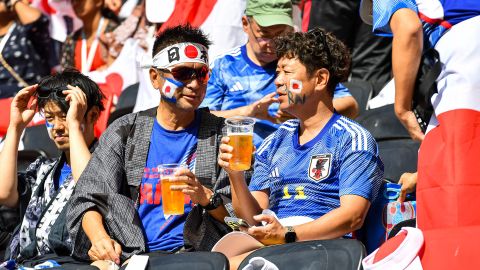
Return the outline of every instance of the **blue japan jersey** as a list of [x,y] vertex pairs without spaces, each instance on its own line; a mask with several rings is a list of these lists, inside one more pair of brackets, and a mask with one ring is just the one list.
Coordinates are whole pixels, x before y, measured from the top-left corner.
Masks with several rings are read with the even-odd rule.
[[[211,111],[229,110],[252,104],[267,95],[276,91],[276,87],[274,83],[276,72],[276,61],[263,67],[256,64],[248,58],[245,45],[232,50],[226,54],[216,59],[211,66],[211,72],[206,95],[201,107],[208,107]],[[265,120],[257,120],[254,132],[254,142],[257,148],[264,139],[280,126]],[[348,89],[341,84],[336,87],[334,94],[334,98],[346,97],[351,95]],[[278,110],[278,102],[269,106],[269,113],[274,116]]]
[[252,191],[268,190],[269,194],[269,208],[277,214],[278,218],[284,218],[294,216],[304,216],[316,219],[340,206],[340,197],[344,195],[357,195],[363,197],[372,202],[379,191],[383,176],[383,164],[378,154],[377,144],[369,132],[351,120],[335,113],[323,129],[315,138],[303,145],[299,145],[298,138],[299,120],[290,120],[286,122],[274,133],[268,137],[257,151],[253,176],[249,188]]
[[157,166],[161,164],[168,164],[177,163],[186,164],[191,171],[194,171],[196,157],[197,137],[200,113],[197,112],[194,122],[184,130],[176,131],[165,130],[155,119],[151,137],[151,141],[144,173],[141,184],[138,213],[144,229],[147,240],[147,244],[149,251],[161,250],[166,251],[171,251],[176,250],[184,245],[183,234],[183,230],[187,215],[191,211],[192,207],[189,196],[185,196],[185,213],[182,215],[172,215],[168,216],[164,215],[162,205],[162,193]]
[[424,48],[434,47],[443,34],[454,25],[470,18],[480,15],[480,1],[476,0],[432,0],[428,1],[414,0],[373,0],[373,29],[376,34],[380,35],[391,36],[392,32],[389,25],[391,18],[396,11],[403,8],[409,9],[417,13],[422,23],[424,35]]

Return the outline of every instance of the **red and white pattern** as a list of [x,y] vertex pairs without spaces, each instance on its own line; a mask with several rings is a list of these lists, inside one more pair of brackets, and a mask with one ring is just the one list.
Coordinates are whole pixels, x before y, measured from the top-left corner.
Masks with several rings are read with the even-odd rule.
[[425,269],[480,269],[480,262],[476,251],[480,240],[480,216],[474,212],[480,207],[480,168],[479,164],[480,152],[480,78],[477,73],[480,69],[480,63],[478,55],[480,48],[480,15],[455,25],[439,40],[435,48],[440,52],[440,59],[443,64],[442,72],[437,80],[438,93],[432,97],[435,113],[429,125],[426,135],[419,152],[417,196],[417,222],[425,237],[425,250],[422,257],[422,264]]
[[189,62],[198,63],[204,64],[208,66],[208,49],[204,46],[202,44],[185,42],[172,45],[165,48],[154,56],[152,66],[159,68],[168,68],[181,63],[185,63]]

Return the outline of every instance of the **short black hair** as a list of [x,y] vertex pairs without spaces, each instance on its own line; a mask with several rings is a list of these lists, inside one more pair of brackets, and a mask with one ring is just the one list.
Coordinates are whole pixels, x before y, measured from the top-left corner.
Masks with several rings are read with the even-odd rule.
[[170,28],[165,29],[165,30],[158,34],[155,40],[153,48],[152,57],[155,57],[155,55],[165,48],[171,45],[184,42],[189,42],[196,43],[200,44],[204,46],[208,49],[211,42],[206,35],[199,28],[195,28],[188,24],[180,25]]
[[[77,86],[85,93],[87,101],[87,112],[94,106],[98,107],[100,111],[104,111],[103,100],[104,96],[97,84],[88,77],[77,70],[72,68],[68,68],[61,72],[57,73],[53,75],[49,75],[41,79],[37,87],[42,87],[52,89],[60,87],[65,87],[68,85]],[[50,95],[48,98],[38,99],[38,107],[42,112],[46,104],[50,101],[52,101],[58,105],[62,111],[66,113],[68,110],[68,106],[64,99],[55,95]]]
[[274,39],[275,43],[277,58],[285,57],[290,58],[297,58],[306,67],[308,75],[312,76],[313,72],[321,68],[327,69],[330,74],[328,85],[329,90],[332,95],[336,86],[339,82],[346,81],[350,72],[350,67],[351,59],[350,54],[346,46],[332,34],[327,32],[323,28],[316,27],[309,31],[304,33],[297,32],[284,35]]

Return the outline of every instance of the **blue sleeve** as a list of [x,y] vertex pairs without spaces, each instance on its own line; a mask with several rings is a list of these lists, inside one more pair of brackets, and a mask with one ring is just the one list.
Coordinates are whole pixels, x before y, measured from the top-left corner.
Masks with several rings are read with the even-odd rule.
[[257,150],[257,152],[255,156],[255,160],[254,171],[249,187],[250,191],[258,191],[268,189],[270,189],[269,182],[270,160],[268,157],[268,152],[272,142],[271,137],[273,134],[269,137],[268,136]]
[[351,144],[346,146],[344,154],[342,158],[339,175],[339,196],[348,195],[358,195],[372,202],[377,196],[381,186],[384,173],[383,163],[378,155],[377,145],[373,137],[369,137],[367,150],[363,150],[351,151]]
[[200,107],[208,107],[210,110],[217,111],[221,110],[225,93],[223,80],[221,75],[220,58],[214,64],[210,73],[210,77],[208,83],[205,97]]
[[347,97],[352,96],[348,88],[346,88],[343,84],[339,83],[336,87],[334,91],[334,95],[333,97],[334,99],[339,98]]
[[373,0],[373,32],[378,35],[391,36],[392,34],[389,23],[391,18],[396,11],[403,8],[407,8],[412,10],[417,13],[418,11],[417,6],[415,0]]

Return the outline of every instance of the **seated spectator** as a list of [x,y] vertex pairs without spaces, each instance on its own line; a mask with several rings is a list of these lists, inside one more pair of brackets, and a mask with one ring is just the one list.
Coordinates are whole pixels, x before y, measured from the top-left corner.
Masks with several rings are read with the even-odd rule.
[[51,49],[51,41],[48,30],[49,23],[48,18],[37,9],[30,6],[27,1],[19,0],[8,0],[0,2],[0,98],[6,98],[15,96],[18,91],[24,87],[37,83],[44,76],[50,74],[50,67],[48,61],[50,58],[49,49]]
[[[153,67],[149,70],[151,83],[161,94],[159,106],[146,111],[127,115],[113,122],[101,137],[99,145],[79,182],[68,215],[68,223],[73,240],[74,256],[81,259],[96,261],[95,265],[102,266],[105,259],[119,264],[124,262],[134,254],[149,252],[152,257],[155,251],[171,252],[201,250],[210,250],[215,243],[227,231],[222,219],[228,214],[224,206],[230,196],[230,190],[226,172],[215,163],[219,151],[220,139],[223,133],[224,120],[198,108],[205,94],[208,77],[208,47],[210,42],[201,31],[187,25],[167,29],[156,38],[153,49]],[[188,168],[181,171],[172,181],[179,181],[183,184],[173,184],[171,190],[180,190],[189,197],[184,206],[186,212],[182,215],[165,215],[162,208],[163,202],[157,165],[183,162]]]
[[[275,42],[278,59],[275,83],[279,97],[280,108],[298,119],[287,121],[275,132],[267,138],[257,150],[254,171],[250,185],[245,181],[243,172],[230,170],[229,161],[232,156],[232,147],[228,145],[229,137],[223,138],[220,148],[219,165],[228,171],[232,192],[232,202],[236,215],[253,225],[258,225],[264,221],[268,225],[249,228],[247,232],[265,245],[280,244],[298,241],[338,238],[343,236],[351,237],[351,233],[361,227],[371,203],[376,197],[382,182],[383,174],[383,164],[379,156],[376,142],[369,132],[353,121],[337,113],[334,108],[332,99],[335,86],[348,75],[350,60],[345,46],[332,35],[318,28],[305,33],[296,33],[281,37]],[[278,218],[307,217],[313,221],[293,226],[284,226],[273,216],[260,214],[265,209],[269,209],[275,213]],[[231,269],[235,269],[247,254],[230,258]],[[299,89],[292,89],[292,81],[298,82]]]
[[[206,97],[203,105],[209,107],[213,114],[226,118],[237,115],[254,117],[258,119],[255,125],[254,136],[254,144],[258,147],[265,138],[278,128],[277,123],[283,122],[287,118],[283,112],[279,110],[276,96],[274,83],[277,58],[273,44],[273,38],[282,34],[293,32],[292,5],[290,0],[273,1],[267,0],[247,0],[246,16],[242,18],[243,30],[248,36],[248,42],[242,46],[236,48],[216,59],[212,65],[211,77],[208,84]],[[339,113],[352,117],[357,116],[358,110],[356,102],[347,89],[340,84],[334,90],[334,106]]]
[[[78,179],[89,160],[95,145],[95,139],[93,134],[94,126],[100,112],[103,108],[101,92],[96,84],[87,77],[78,72],[70,70],[43,78],[38,85],[34,85],[23,89],[15,96],[11,106],[10,122],[4,147],[0,155],[0,170],[2,174],[0,181],[0,204],[9,207],[18,207],[22,221],[19,228],[15,231],[7,251],[9,258],[16,260],[19,265],[32,266],[43,262],[47,258],[55,260],[63,256],[62,261],[67,261],[72,251],[72,244],[66,226],[66,206]],[[51,160],[40,157],[27,168],[26,173],[17,173],[17,154],[20,137],[27,124],[32,120],[37,107],[46,117],[46,129],[57,147],[62,153],[61,157]],[[71,259],[69,263],[77,263]]]
[[64,44],[62,55],[62,67],[74,67],[84,73],[99,69],[99,70],[107,68],[114,60],[109,54],[108,49],[104,43],[100,42],[100,35],[113,31],[118,24],[116,20],[111,18],[107,18],[103,15],[108,13],[104,11],[104,0],[73,0],[72,5],[76,15],[83,22],[83,27],[68,37]]

